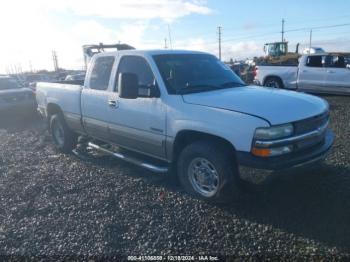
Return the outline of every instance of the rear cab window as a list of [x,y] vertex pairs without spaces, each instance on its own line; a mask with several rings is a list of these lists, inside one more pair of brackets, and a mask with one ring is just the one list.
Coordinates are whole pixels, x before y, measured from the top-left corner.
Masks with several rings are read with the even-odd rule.
[[108,88],[110,78],[115,58],[114,56],[102,56],[97,58],[94,62],[90,75],[88,87],[92,89],[103,91],[107,90]]
[[325,62],[326,67],[333,68],[346,68],[346,60],[344,56],[340,55],[330,55],[326,57],[326,64]]

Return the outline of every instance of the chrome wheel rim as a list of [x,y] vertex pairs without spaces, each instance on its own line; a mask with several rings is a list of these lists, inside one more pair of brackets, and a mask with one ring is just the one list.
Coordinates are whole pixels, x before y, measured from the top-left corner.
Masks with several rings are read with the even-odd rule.
[[211,162],[204,158],[199,157],[192,160],[189,166],[188,171],[189,178],[193,188],[198,193],[205,197],[210,197],[214,196],[217,192],[219,187],[219,176],[217,171],[215,167]]
[[56,120],[53,126],[53,133],[54,139],[59,146],[60,144],[60,146],[64,144],[64,131],[63,127],[61,123],[57,121]]
[[266,86],[269,87],[276,88],[280,88],[279,83],[277,81],[273,80],[270,80],[266,82]]

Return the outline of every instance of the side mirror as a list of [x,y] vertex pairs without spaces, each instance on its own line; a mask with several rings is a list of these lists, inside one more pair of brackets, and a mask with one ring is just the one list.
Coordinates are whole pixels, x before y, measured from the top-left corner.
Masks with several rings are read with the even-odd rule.
[[138,96],[139,87],[138,82],[138,78],[136,74],[130,73],[120,73],[119,76],[118,82],[119,96],[120,98],[131,99],[136,99]]

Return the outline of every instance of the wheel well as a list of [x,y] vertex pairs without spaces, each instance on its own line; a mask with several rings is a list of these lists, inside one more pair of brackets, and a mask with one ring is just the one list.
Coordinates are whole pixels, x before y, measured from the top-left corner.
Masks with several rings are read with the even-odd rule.
[[49,119],[50,117],[51,116],[55,114],[62,113],[62,111],[60,107],[56,104],[51,103],[47,105],[47,114]]
[[47,123],[49,126],[51,116],[57,114],[62,114],[62,110],[61,109],[58,105],[53,103],[49,103],[47,106]]
[[270,75],[266,77],[265,78],[263,82],[263,85],[265,85],[267,80],[275,78],[279,80],[284,87],[284,84],[281,78],[281,77],[273,75]]
[[186,146],[197,141],[202,140],[209,141],[213,141],[218,144],[218,146],[224,147],[228,149],[232,153],[231,158],[232,156],[232,160],[236,162],[236,150],[232,144],[228,141],[225,139],[218,136],[205,133],[197,131],[185,130],[187,131],[181,131],[176,137],[174,143],[172,159],[174,164],[177,160],[179,155]]

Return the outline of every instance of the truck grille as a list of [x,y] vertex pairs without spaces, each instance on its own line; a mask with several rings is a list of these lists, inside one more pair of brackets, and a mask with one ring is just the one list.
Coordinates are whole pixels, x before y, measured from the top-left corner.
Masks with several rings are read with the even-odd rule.
[[320,115],[310,118],[296,122],[295,122],[294,126],[295,130],[295,134],[298,135],[310,132],[316,130],[320,127],[324,126],[329,120],[329,113],[328,111]]
[[[295,129],[295,135],[299,135],[314,131],[323,126],[326,125],[329,120],[329,113],[328,111],[322,114],[311,118],[296,122],[294,125]],[[303,150],[308,148],[315,147],[323,145],[323,144],[325,140],[325,133],[327,132],[325,132],[318,136],[298,142],[295,146],[295,151]]]

